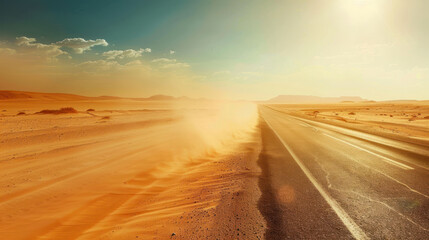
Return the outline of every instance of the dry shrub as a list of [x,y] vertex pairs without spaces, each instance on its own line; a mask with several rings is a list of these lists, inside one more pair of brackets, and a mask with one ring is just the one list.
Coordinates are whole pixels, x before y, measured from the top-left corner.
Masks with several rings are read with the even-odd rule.
[[353,112],[349,112],[348,115],[355,115],[357,114]]
[[316,117],[317,117],[317,115],[321,112],[317,111],[313,111],[312,115]]
[[104,120],[108,120],[112,118],[109,116],[105,116],[101,118]]
[[86,110],[87,112],[90,111],[94,111],[96,110],[91,108]]
[[347,122],[349,122],[344,118],[340,117],[336,117],[335,119],[340,121]]
[[73,113],[77,113],[79,112],[75,109],[71,107],[64,107],[66,108],[62,108],[58,110],[43,110],[39,112],[36,113],[38,114],[60,114]]
[[425,116],[424,119],[429,119],[429,116]]
[[25,115],[26,113],[21,111],[22,112],[20,112],[16,115]]

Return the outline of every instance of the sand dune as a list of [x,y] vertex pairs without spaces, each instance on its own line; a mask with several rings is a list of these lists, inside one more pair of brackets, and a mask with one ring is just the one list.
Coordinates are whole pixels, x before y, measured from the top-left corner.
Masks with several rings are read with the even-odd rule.
[[[232,238],[240,235],[247,239],[256,239],[263,236],[265,223],[256,206],[260,195],[257,183],[260,170],[256,163],[260,146],[259,131],[256,127],[257,119],[255,106],[245,104],[211,105],[198,103],[183,105],[171,103],[116,100],[89,100],[78,97],[74,100],[54,101],[41,97],[31,101],[21,96],[1,105],[0,128],[0,170],[0,232],[3,239],[168,239]],[[62,107],[74,107],[78,113],[64,114],[35,114],[42,109],[58,109]],[[27,114],[17,115],[21,110]],[[90,107],[95,110],[87,112]],[[238,218],[246,215],[246,219]]]

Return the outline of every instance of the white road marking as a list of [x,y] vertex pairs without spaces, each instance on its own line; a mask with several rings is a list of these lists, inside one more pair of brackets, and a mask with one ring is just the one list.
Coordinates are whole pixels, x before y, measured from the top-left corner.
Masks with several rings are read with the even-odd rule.
[[[389,175],[370,166],[364,163],[353,158],[350,158],[350,159],[359,164],[380,174],[405,187],[410,190],[410,191],[420,195],[426,198],[429,198],[429,196],[418,191],[412,188],[408,185],[394,178]],[[290,116],[290,117],[294,118],[300,122],[304,121],[305,120],[301,119]],[[418,166],[426,169],[428,169],[422,166],[418,165],[416,165]],[[313,128],[315,128],[314,126]],[[415,164],[414,162],[413,164]]]
[[[328,128],[332,131],[335,131],[340,133],[341,134],[356,136],[356,134],[360,134],[360,135],[364,134],[367,137],[371,137],[371,142],[379,143],[388,146],[408,151],[412,151],[421,155],[428,156],[429,156],[429,151],[424,150],[420,149],[416,149],[415,147],[411,147],[410,148],[409,143],[407,147],[400,146],[396,144],[392,144],[393,140],[389,139],[386,140],[390,142],[383,141],[379,141],[382,137],[362,132],[356,131],[358,130],[353,130],[342,127],[337,126],[330,124],[319,122],[315,120],[312,120],[299,117],[296,117],[284,112],[281,112],[291,118],[295,119],[301,122],[308,124],[308,122],[312,124],[315,124],[327,127]],[[429,168],[426,167],[415,163],[413,162],[409,162],[411,163],[419,167],[429,170]],[[267,108],[275,111],[279,111],[272,108],[268,107]],[[405,160],[403,160],[408,162],[410,161]],[[358,138],[362,138],[364,137],[360,137]],[[401,144],[405,144],[407,143],[403,143]],[[315,128],[314,126],[311,127]],[[378,140],[374,139],[377,138]],[[311,126],[310,124],[308,125]]]
[[305,122],[301,121],[298,123],[302,126],[310,128],[316,132],[319,132],[319,129]]
[[375,171],[380,174],[405,187],[410,190],[410,191],[420,195],[426,198],[429,198],[429,196],[422,193],[412,188],[408,185],[394,178],[389,175],[384,173],[384,172],[378,170],[364,163],[353,158],[350,158],[350,159],[358,164],[362,165],[371,170]]
[[413,170],[414,168],[402,163],[396,161],[392,159],[388,158],[384,156],[371,151],[358,146],[349,142],[335,137],[325,133],[323,133],[324,135],[336,140],[342,142],[346,144],[354,147],[358,149],[366,152],[376,156],[380,158],[384,161],[397,167],[401,168],[405,170]]
[[323,188],[317,181],[315,178],[307,168],[301,161],[298,157],[274,129],[268,121],[263,117],[262,117],[284,146],[288,150],[292,157],[299,166],[304,173],[311,182],[334,211],[343,223],[353,236],[356,239],[369,239],[363,231],[350,217],[341,207]]
[[[303,119],[299,118],[289,115],[287,116],[289,117],[299,121],[300,123],[304,123],[308,125],[310,127],[317,130],[316,131],[319,129],[311,125],[306,122],[307,121],[311,122],[312,123],[321,124],[323,123],[316,122],[312,120]],[[403,159],[403,161],[407,162],[424,169],[427,170],[429,170],[429,168],[414,162],[410,162],[409,160]],[[330,127],[339,128],[336,126],[330,126]],[[386,145],[388,146],[395,147],[394,145]],[[338,132],[341,134],[343,134],[348,135],[345,133]],[[327,123],[323,125],[329,126]],[[400,149],[404,149],[402,148],[397,148]],[[328,131],[332,131],[331,130],[328,130]],[[333,131],[335,131],[336,130],[332,130]],[[304,126],[303,124],[302,126]],[[322,132],[321,130],[320,132]],[[378,143],[377,141],[376,143]],[[383,144],[382,142],[381,144]]]
[[429,231],[425,228],[419,224],[389,205],[387,203],[373,199],[370,197],[358,192],[351,190],[346,190],[334,187],[331,182],[329,176],[330,174],[317,158],[317,157],[314,158],[315,162],[317,162],[320,167],[325,174],[325,177],[328,184],[328,188],[329,188],[336,191],[344,193],[354,194],[362,198],[364,198],[372,202],[374,202],[380,204],[391,211],[395,212],[397,214],[416,226],[420,228],[425,231]]

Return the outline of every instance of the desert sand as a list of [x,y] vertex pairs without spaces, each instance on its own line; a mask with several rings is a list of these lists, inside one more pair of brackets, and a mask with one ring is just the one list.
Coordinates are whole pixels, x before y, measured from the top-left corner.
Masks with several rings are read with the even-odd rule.
[[269,106],[280,111],[283,111],[293,115],[344,127],[357,129],[357,130],[400,139],[420,142],[425,144],[429,143],[429,101],[395,101],[381,102],[368,101],[364,102],[346,102],[331,104],[269,104]]
[[[59,94],[3,93],[0,108],[0,231],[2,239],[204,239],[261,239],[265,231],[265,222],[257,207],[261,193],[258,187],[259,168],[257,164],[260,145],[256,106],[248,103],[223,103],[188,101],[141,101],[128,99],[102,98],[91,98]],[[56,110],[69,107],[73,111],[46,111],[44,115],[41,110]]]
[[[320,204],[306,206],[312,201],[308,198],[311,185],[304,192],[298,191],[306,181],[289,179],[299,172],[294,164],[281,171],[288,155],[282,147],[271,152],[267,151],[280,143],[274,136],[268,140],[261,137],[263,121],[258,115],[258,108],[254,103],[201,101],[162,97],[162,100],[107,97],[85,97],[74,95],[0,91],[0,235],[2,239],[227,239],[263,239],[272,236],[293,234],[278,226],[292,226],[300,237],[314,234],[303,229],[315,219],[309,216],[310,221],[298,214],[301,208],[328,207]],[[264,106],[290,115],[366,132],[428,144],[429,128],[429,102],[410,102],[380,102],[321,104],[269,104]],[[283,207],[284,189],[277,191],[274,185],[283,182],[272,177],[277,173],[284,177],[304,200],[288,201],[286,206],[297,211],[285,217],[286,223],[279,224],[282,218],[276,210]],[[273,159],[278,159],[277,165],[270,166]],[[272,134],[266,127],[264,136]],[[297,215],[298,222],[291,221]]]

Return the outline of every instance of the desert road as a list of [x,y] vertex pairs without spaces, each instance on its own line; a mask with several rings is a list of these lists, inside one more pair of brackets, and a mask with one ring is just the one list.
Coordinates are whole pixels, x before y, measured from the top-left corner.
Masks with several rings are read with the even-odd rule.
[[[316,108],[320,110],[319,116],[302,114],[301,107],[278,104],[258,105],[247,103],[179,101],[97,100],[66,96],[68,100],[48,100],[65,96],[53,94],[38,96],[34,92],[31,100],[13,99],[6,100],[0,115],[0,240],[30,240],[154,239],[190,240],[195,239],[243,239],[247,240],[276,239],[429,239],[429,147],[424,135],[429,133],[425,125],[426,105],[406,107],[397,105],[382,109],[377,114],[397,109],[396,118],[384,116],[400,126],[401,134],[367,130],[370,123],[361,119],[364,114],[356,109],[379,108],[385,105],[372,105],[338,104],[344,112],[355,111],[360,121],[332,121],[326,118],[329,106],[310,106],[310,114]],[[77,109],[75,113],[53,114],[39,114],[42,109],[60,109],[66,105]],[[422,112],[418,120],[410,122],[400,113],[413,114]],[[402,134],[408,128],[416,130],[409,135]],[[369,117],[380,116],[373,112],[367,112]]]
[[268,223],[267,239],[410,239],[429,239],[429,146],[403,142],[293,116],[271,106],[259,105],[259,113],[261,117],[262,149],[259,164],[262,169],[262,176],[265,181],[261,181],[262,195],[259,207]]

